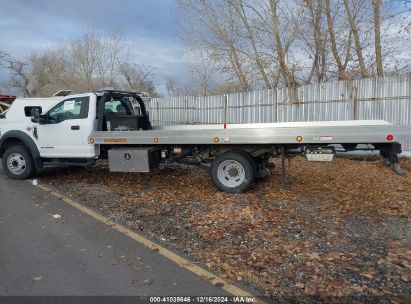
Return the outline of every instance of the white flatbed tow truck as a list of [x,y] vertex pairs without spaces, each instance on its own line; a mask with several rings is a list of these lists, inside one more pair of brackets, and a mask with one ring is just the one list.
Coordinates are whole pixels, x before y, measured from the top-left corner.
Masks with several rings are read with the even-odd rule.
[[399,141],[411,138],[411,126],[395,126],[387,122],[378,120],[370,121],[365,120],[317,122],[298,122],[255,124],[190,125],[157,127],[152,127],[141,93],[105,90],[91,93],[58,96],[41,99],[16,99],[5,116],[0,121],[0,154],[5,173],[10,177],[16,179],[25,179],[34,175],[37,171],[46,166],[93,166],[96,160],[108,158],[110,170],[118,172],[149,172],[157,168],[160,163],[180,162],[209,169],[214,185],[221,191],[238,193],[246,191],[256,177],[267,175],[270,171],[270,159],[279,156],[282,160],[282,179],[284,183],[284,159],[302,153],[308,161],[332,161],[336,151],[346,152],[356,150],[379,150],[384,164],[391,167],[398,175],[406,174],[399,166],[398,155],[402,152]]

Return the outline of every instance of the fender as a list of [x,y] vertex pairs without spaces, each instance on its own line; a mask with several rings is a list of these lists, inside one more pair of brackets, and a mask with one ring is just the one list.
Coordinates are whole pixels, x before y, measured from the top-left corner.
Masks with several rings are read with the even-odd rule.
[[0,141],[0,156],[2,156],[4,152],[4,143],[5,143],[10,139],[16,139],[21,141],[29,150],[32,156],[34,165],[37,170],[40,170],[43,166],[43,165],[39,151],[35,143],[31,137],[25,133],[21,131],[15,130],[14,130],[6,132],[1,138]]

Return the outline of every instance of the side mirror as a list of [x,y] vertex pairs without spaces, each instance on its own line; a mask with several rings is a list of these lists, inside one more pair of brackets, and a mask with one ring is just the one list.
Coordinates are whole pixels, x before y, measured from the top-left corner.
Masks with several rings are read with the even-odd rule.
[[31,121],[35,123],[39,123],[41,118],[40,116],[40,112],[39,109],[35,108],[34,107],[31,111]]
[[47,119],[45,115],[41,115],[39,109],[34,108],[34,109],[31,110],[31,121],[35,123],[43,124],[47,124]]

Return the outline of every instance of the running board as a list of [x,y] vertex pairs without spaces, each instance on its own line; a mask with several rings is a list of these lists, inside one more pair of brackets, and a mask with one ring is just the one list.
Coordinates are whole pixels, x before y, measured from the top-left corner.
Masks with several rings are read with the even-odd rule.
[[59,161],[43,162],[43,165],[44,167],[49,166],[74,166],[87,167],[91,166],[95,164],[95,160],[89,160],[91,161],[83,162],[77,162],[63,161]]

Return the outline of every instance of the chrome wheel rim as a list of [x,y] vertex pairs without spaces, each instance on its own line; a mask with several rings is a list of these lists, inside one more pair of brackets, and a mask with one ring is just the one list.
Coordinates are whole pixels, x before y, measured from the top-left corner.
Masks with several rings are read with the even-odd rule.
[[15,175],[19,175],[23,173],[26,169],[26,161],[24,157],[21,154],[17,153],[11,153],[7,158],[7,163],[8,169],[11,173]]
[[218,178],[221,183],[225,186],[227,187],[234,188],[240,185],[244,182],[245,178],[245,171],[243,166],[238,162],[234,160],[225,160],[219,164],[217,171]]

